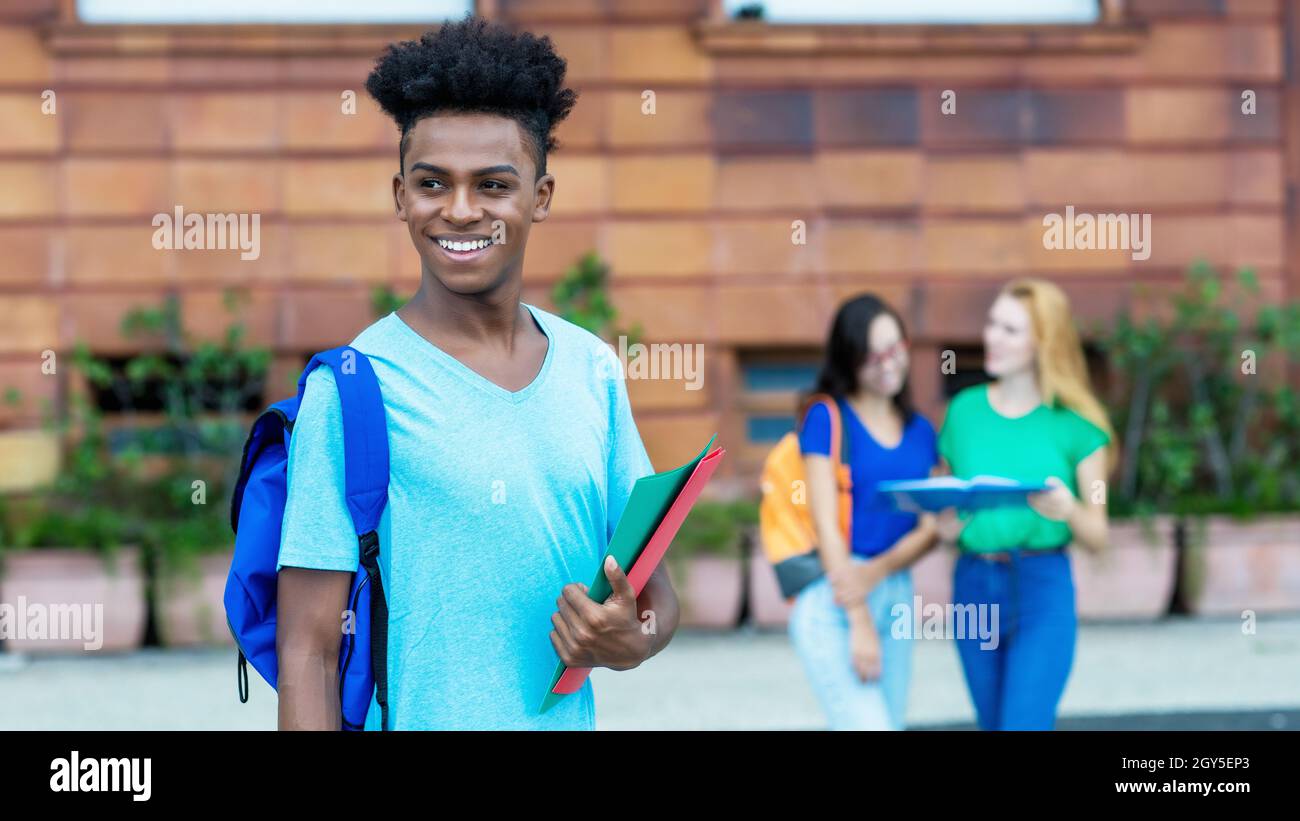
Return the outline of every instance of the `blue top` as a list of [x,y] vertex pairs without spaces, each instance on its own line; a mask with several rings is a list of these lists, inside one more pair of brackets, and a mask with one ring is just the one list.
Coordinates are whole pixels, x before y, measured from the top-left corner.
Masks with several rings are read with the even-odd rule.
[[[542,715],[537,711],[558,659],[549,637],[557,600],[565,583],[591,581],[636,479],[653,471],[634,422],[616,354],[596,336],[550,313],[527,306],[549,343],[543,364],[531,384],[514,393],[500,387],[426,340],[393,312],[368,327],[350,344],[369,357],[381,387],[390,444],[390,480],[387,503],[379,523],[380,571],[389,606],[389,716],[391,729],[593,729],[594,705],[590,681]],[[352,572],[358,567],[358,542],[345,506],[341,411],[332,369],[320,366],[310,373],[290,442],[287,499],[278,564]],[[365,728],[377,730],[380,711],[372,699]]]
[[[856,556],[870,557],[886,551],[917,525],[917,514],[892,511],[876,499],[876,483],[880,481],[927,478],[938,459],[935,431],[929,421],[915,412],[905,428],[902,439],[895,448],[887,448],[878,443],[849,405],[841,400],[839,404],[844,434],[847,440],[852,489],[851,552]],[[824,405],[818,403],[809,410],[800,431],[801,453],[830,456],[830,417]]]

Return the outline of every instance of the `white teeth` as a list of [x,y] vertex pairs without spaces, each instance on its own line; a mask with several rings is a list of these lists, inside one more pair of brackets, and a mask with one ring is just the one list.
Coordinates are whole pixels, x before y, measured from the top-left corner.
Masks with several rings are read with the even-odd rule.
[[486,248],[492,241],[485,239],[466,241],[450,241],[438,239],[437,241],[440,246],[446,249],[454,251],[462,252]]

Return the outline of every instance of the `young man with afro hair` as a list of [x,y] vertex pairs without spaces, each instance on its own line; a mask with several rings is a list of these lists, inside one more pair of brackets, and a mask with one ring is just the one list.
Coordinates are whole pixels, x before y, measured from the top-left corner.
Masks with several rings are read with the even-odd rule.
[[[389,496],[379,527],[381,578],[388,602],[387,710],[372,699],[365,729],[411,729],[592,729],[595,721],[591,683],[543,713],[538,710],[558,659],[571,666],[631,669],[666,646],[677,626],[678,601],[661,567],[637,599],[616,562],[602,568],[615,591],[602,605],[589,600],[579,580],[592,578],[636,480],[653,471],[631,413],[618,359],[598,337],[521,299],[522,273],[530,227],[548,216],[557,181],[545,168],[554,128],[575,105],[576,93],[564,86],[565,66],[549,40],[470,18],[389,47],[368,79],[367,90],[400,127],[399,170],[391,180],[396,216],[405,223],[422,268],[419,290],[407,304],[366,328],[350,344],[370,358],[383,391],[391,455]],[[279,559],[278,647],[280,728],[339,728],[337,668],[341,614],[358,561],[358,544],[344,503],[341,411],[331,368],[316,368],[309,376],[291,440],[287,500]],[[655,631],[644,631],[638,614],[655,613]]]

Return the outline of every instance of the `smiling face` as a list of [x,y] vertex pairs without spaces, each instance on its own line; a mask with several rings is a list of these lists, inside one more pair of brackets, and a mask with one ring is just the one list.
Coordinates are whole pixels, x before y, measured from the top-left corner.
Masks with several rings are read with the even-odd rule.
[[536,180],[533,153],[517,121],[497,115],[458,112],[422,117],[408,132],[403,174],[394,176],[394,196],[398,218],[407,223],[411,239],[422,259],[422,268],[449,291],[464,296],[491,294],[511,282],[518,288],[530,226],[547,218],[555,180],[549,173]]
[[881,313],[872,320],[869,327],[867,353],[858,372],[858,384],[875,395],[891,398],[898,394],[906,381],[910,360],[906,342],[898,321],[889,313]]
[[1034,369],[1036,348],[1030,314],[1020,299],[1003,293],[997,298],[990,309],[984,331],[985,361],[984,368],[991,377],[999,378]]

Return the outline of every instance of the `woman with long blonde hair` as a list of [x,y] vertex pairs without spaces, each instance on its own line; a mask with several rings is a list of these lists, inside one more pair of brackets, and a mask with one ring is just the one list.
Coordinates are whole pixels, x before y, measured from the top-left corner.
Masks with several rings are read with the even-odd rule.
[[939,518],[940,537],[959,546],[953,592],[957,613],[993,630],[958,630],[955,641],[981,729],[1051,729],[1072,665],[1077,625],[1073,581],[1066,547],[1072,542],[1094,551],[1104,550],[1108,537],[1104,489],[1114,436],[1106,414],[1090,387],[1083,351],[1065,294],[1054,283],[1020,278],[1005,285],[990,308],[984,331],[985,370],[993,381],[961,390],[951,401],[938,442],[938,451],[952,474],[960,478],[988,475],[1048,484],[1049,490],[1030,494],[1028,507],[1005,507],[960,514],[948,509]]

